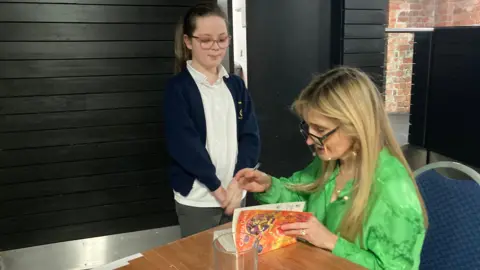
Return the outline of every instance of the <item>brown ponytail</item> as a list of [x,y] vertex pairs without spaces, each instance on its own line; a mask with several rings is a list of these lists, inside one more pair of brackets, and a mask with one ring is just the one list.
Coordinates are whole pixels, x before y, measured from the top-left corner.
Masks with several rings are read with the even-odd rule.
[[185,67],[186,61],[190,60],[191,58],[191,52],[186,46],[184,41],[183,20],[177,24],[175,32],[174,50],[175,56],[175,63],[174,70],[175,74],[181,72]]
[[187,61],[192,59],[191,51],[186,47],[184,40],[184,34],[191,38],[196,28],[196,19],[199,17],[213,16],[217,16],[223,18],[228,25],[227,15],[223,12],[219,6],[215,4],[211,5],[199,4],[189,9],[183,19],[177,24],[175,33],[174,48],[175,55],[174,72],[177,73],[181,72],[185,67]]

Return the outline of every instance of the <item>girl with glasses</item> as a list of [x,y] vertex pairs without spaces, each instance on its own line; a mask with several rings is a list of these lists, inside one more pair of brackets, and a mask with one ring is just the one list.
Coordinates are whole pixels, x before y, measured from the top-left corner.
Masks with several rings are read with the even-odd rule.
[[176,60],[175,65],[176,74],[167,83],[164,101],[165,129],[167,149],[172,161],[168,172],[176,203],[176,210],[182,234],[185,237],[213,227],[228,221],[228,215],[243,202],[246,193],[238,188],[238,183],[232,180],[235,173],[244,168],[252,167],[257,164],[260,151],[260,143],[257,123],[252,101],[243,81],[238,76],[228,73],[221,64],[230,43],[230,36],[227,29],[227,21],[224,12],[217,6],[197,5],[189,10],[177,28],[175,47]]
[[334,254],[347,259],[370,269],[418,269],[427,223],[426,211],[411,171],[395,138],[377,88],[367,75],[355,68],[339,67],[313,79],[311,83],[303,90],[293,105],[293,109],[305,121],[300,124],[301,133],[305,136],[306,142],[313,150],[315,154],[314,160],[304,169],[287,178],[275,178],[257,170],[245,169],[238,172],[235,178],[246,191],[255,192],[256,199],[262,203],[273,203],[306,201],[306,211],[314,213],[314,217],[306,222],[286,224],[282,226],[285,234],[302,238],[316,246],[330,251]]

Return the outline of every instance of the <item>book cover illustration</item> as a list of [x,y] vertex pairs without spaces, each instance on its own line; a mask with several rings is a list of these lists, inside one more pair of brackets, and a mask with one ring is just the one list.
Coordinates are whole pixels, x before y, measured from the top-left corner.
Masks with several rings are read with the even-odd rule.
[[239,219],[239,215],[242,211],[249,210],[265,210],[286,211],[291,211],[302,212],[305,208],[305,202],[287,202],[289,203],[284,203],[268,204],[252,206],[240,208],[235,209],[234,211],[232,223],[232,232],[234,233],[236,232],[238,217]]
[[296,238],[294,237],[284,235],[280,227],[284,224],[298,222],[306,222],[312,215],[311,213],[292,211],[260,210],[245,210],[241,212],[240,211],[237,223],[235,238],[236,249],[240,252],[252,248],[257,240],[258,242],[258,252],[261,254],[292,244],[296,242]]

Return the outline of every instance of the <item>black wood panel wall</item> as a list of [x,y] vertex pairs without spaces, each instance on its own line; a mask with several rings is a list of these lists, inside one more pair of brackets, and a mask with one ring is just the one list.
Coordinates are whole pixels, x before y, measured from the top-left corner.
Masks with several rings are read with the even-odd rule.
[[[299,120],[290,109],[291,104],[300,92],[309,82],[315,74],[327,71],[330,67],[330,23],[331,5],[329,0],[274,0],[246,0],[248,29],[247,38],[249,81],[249,88],[256,105],[262,139],[262,152],[261,156],[262,170],[277,176],[289,176],[294,172],[303,168],[311,161],[312,157],[298,129]],[[249,204],[254,204],[254,200],[248,200]]]
[[436,28],[433,33],[432,44],[432,53],[426,125],[426,145],[427,149],[475,167],[480,167],[480,161],[479,156],[480,148],[479,133],[480,135],[478,102],[480,98],[480,93],[478,85],[478,72],[480,68],[480,27],[464,27]]
[[433,32],[415,32],[414,35],[413,61],[414,63],[412,71],[411,105],[410,108],[410,120],[408,140],[410,144],[425,148],[425,142],[428,98],[428,94],[430,87],[430,75],[432,51],[432,40]]
[[388,16],[388,0],[370,0],[366,1],[352,0],[341,0],[337,1],[332,1],[332,66],[345,65],[359,68],[368,73],[375,81],[379,86],[381,91],[384,91],[385,50],[386,48],[385,29]]
[[172,194],[163,170],[167,162],[163,141],[162,104],[164,83],[173,70],[173,40],[175,24],[188,8],[200,0],[30,0],[14,1],[0,0],[0,250],[78,239],[176,224]]

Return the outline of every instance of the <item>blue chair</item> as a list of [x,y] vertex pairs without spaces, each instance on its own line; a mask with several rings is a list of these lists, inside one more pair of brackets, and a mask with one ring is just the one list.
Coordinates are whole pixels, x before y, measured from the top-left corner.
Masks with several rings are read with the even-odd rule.
[[[436,162],[425,166],[414,172],[417,183],[424,200],[429,218],[429,224],[421,256],[420,270],[433,270],[450,269],[448,270],[480,269],[480,174],[467,166],[454,162]],[[455,169],[468,176],[472,180],[460,180],[449,178],[436,171],[440,169]]]

